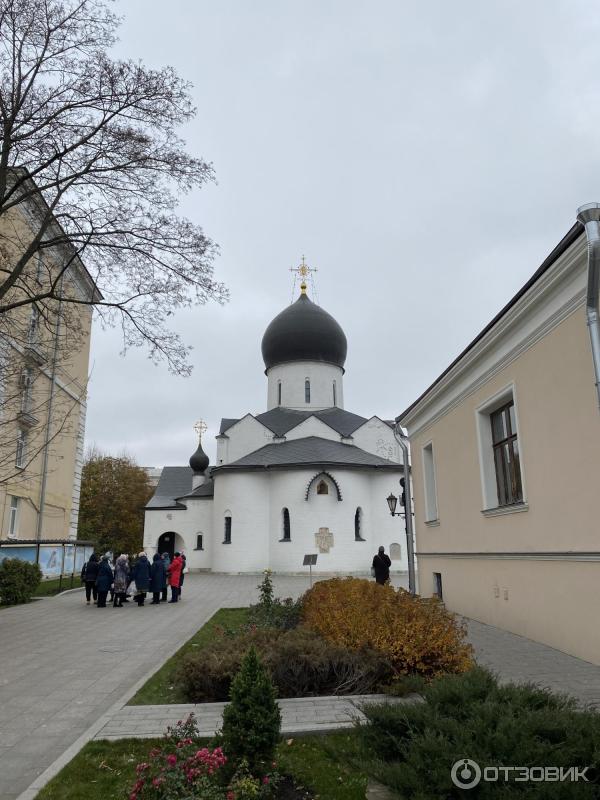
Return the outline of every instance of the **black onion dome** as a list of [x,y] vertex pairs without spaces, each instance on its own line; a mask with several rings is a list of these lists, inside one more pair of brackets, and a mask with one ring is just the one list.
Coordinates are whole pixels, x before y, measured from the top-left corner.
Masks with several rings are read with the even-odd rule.
[[328,313],[309,299],[307,295],[302,294],[299,299],[274,318],[267,328],[262,340],[262,354],[266,369],[282,363],[297,361],[318,361],[330,363],[343,368],[347,353],[347,339],[339,323]]
[[209,458],[203,450],[200,441],[198,447],[194,454],[189,458],[189,464],[194,473],[204,473],[209,465]]

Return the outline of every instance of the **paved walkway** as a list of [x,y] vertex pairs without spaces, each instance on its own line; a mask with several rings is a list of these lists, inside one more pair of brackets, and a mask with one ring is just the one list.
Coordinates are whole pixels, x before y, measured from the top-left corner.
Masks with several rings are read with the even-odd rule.
[[472,620],[468,620],[468,637],[473,645],[477,661],[495,672],[502,681],[520,683],[531,682],[555,691],[569,694],[576,698],[581,705],[600,709],[600,667],[544,645],[501,629]]
[[[222,725],[222,715],[227,702],[214,703],[137,706],[127,706],[110,717],[95,735],[94,739],[150,738],[161,737],[169,727],[193,713],[197,718],[199,734],[203,737],[211,737]],[[387,695],[359,695],[351,697],[327,696],[307,698],[283,699],[278,701],[282,715],[282,734],[324,733],[353,726],[355,720],[366,721],[359,705],[365,702],[381,702],[404,703],[414,701],[406,698],[394,698]]]

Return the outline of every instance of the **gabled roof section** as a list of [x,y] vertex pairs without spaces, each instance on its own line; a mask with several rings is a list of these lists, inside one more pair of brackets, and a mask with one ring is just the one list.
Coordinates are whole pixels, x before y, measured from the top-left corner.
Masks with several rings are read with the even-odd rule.
[[175,499],[198,498],[210,498],[214,497],[214,482],[212,478],[208,478],[204,483],[197,487],[187,494],[181,497]]
[[214,474],[227,470],[236,470],[270,468],[287,468],[307,466],[332,466],[361,467],[402,471],[401,465],[365,451],[356,446],[317,437],[308,437],[287,442],[269,444],[253,452],[230,464],[214,467]]
[[154,509],[175,508],[184,509],[185,506],[177,502],[176,498],[184,497],[192,491],[192,480],[193,474],[192,469],[188,466],[168,466],[163,468],[159,481],[154,494],[145,507],[150,510]]
[[365,422],[366,418],[336,407],[320,410],[301,411],[283,407],[278,407],[257,415],[256,419],[278,436],[283,436],[289,431],[309,418],[313,416],[318,419],[343,436],[348,436]]
[[221,435],[225,434],[227,430],[237,423],[240,420],[237,418],[222,418],[219,433]]

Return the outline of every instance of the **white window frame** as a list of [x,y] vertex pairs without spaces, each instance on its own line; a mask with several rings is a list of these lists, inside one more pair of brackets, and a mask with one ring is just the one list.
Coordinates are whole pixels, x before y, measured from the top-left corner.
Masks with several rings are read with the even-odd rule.
[[423,445],[421,453],[422,457],[423,485],[424,491],[425,523],[438,522],[439,516],[435,460],[433,441],[430,441]]
[[[519,418],[519,409],[516,388],[514,383],[510,383],[488,398],[475,409],[479,456],[480,475],[482,494],[482,512],[492,514],[509,513],[528,509],[526,484],[525,479],[523,439],[521,433]],[[491,423],[490,418],[492,413],[511,401],[514,403],[514,408],[519,454],[519,463],[523,498],[522,502],[512,505],[499,507],[493,448]]]
[[282,406],[282,383],[280,379],[277,384],[278,400],[278,406]]
[[19,511],[19,497],[15,496],[11,496],[11,502],[9,512],[9,517],[8,538],[17,538],[18,533]]
[[[224,535],[223,544],[232,544],[232,515],[230,511],[226,511],[224,514]],[[229,519],[229,525],[227,522]]]
[[337,389],[336,382],[337,381],[333,380],[333,406],[337,408]]
[[304,385],[304,397],[306,405],[311,403],[311,391],[310,378],[306,377]]

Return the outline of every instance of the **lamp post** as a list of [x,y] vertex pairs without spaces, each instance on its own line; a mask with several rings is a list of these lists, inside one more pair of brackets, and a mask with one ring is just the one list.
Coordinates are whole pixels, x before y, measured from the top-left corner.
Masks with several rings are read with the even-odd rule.
[[414,551],[411,487],[408,445],[401,427],[398,422],[394,428],[394,435],[403,453],[404,476],[399,480],[402,488],[402,503],[404,511],[396,512],[398,498],[392,493],[386,498],[391,516],[404,516],[407,542],[409,590],[410,594],[416,594],[415,562]]

